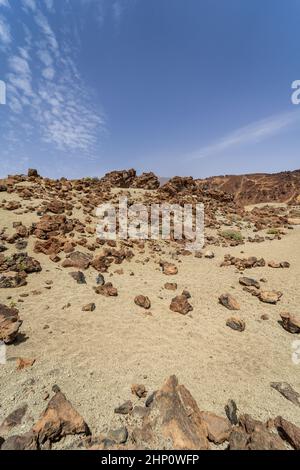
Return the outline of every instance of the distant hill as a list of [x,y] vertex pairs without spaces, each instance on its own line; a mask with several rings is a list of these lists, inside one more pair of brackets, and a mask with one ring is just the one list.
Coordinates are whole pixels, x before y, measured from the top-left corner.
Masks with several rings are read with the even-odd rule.
[[200,179],[196,180],[197,184],[208,189],[219,189],[223,191],[234,195],[236,201],[245,204],[253,204],[267,202],[271,202],[300,203],[300,169],[294,171],[290,171],[271,174],[266,174],[262,173],[242,175],[230,175],[211,177],[204,179]]

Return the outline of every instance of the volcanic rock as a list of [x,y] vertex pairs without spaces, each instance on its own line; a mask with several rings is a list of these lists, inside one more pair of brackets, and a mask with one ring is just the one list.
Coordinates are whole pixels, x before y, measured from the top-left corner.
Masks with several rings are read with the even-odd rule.
[[295,315],[290,314],[286,312],[280,314],[281,318],[281,323],[284,329],[289,332],[293,334],[297,334],[300,333],[300,317]]
[[239,283],[244,286],[251,287],[255,287],[256,289],[260,289],[260,283],[254,279],[246,277],[243,277],[239,279]]
[[283,294],[281,292],[275,291],[261,291],[258,297],[262,302],[270,304],[276,304],[281,298]]
[[118,292],[116,288],[115,287],[114,288],[112,283],[108,282],[102,286],[94,287],[94,292],[95,290],[96,294],[100,294],[107,297],[113,297],[118,296]]
[[296,450],[300,450],[300,428],[296,426],[290,422],[286,420],[281,417],[277,417],[275,420],[275,425],[280,435],[292,445]]
[[28,169],[28,177],[39,177],[38,171],[35,169]]
[[40,420],[33,426],[33,431],[37,438],[39,443],[43,443],[48,440],[52,442],[56,441],[68,435],[82,434],[89,435],[90,431],[87,425],[83,419],[66,398],[62,392],[57,392],[50,401]]
[[83,273],[84,272],[78,271],[76,272],[72,272],[68,274],[78,283],[76,284],[86,284],[86,279]]
[[148,173],[144,173],[141,175],[135,178],[135,179],[131,185],[132,188],[139,188],[149,190],[154,190],[159,188],[160,187],[160,183],[158,177],[152,172]]
[[175,275],[178,273],[178,269],[175,264],[167,262],[162,261],[161,260],[160,265],[162,268],[164,274],[167,275]]
[[131,390],[132,394],[136,395],[138,398],[142,398],[146,397],[147,393],[147,391],[144,385],[134,384],[133,386],[132,384]]
[[177,450],[203,450],[209,448],[207,437],[207,428],[197,404],[188,390],[183,385],[179,385],[176,376],[171,376],[167,381],[160,391],[156,393],[150,409],[150,415],[144,419],[142,431],[146,434],[148,439],[147,444],[151,448],[157,449],[157,442],[169,441],[172,449]]
[[207,412],[201,412],[201,417],[207,428],[208,435],[208,439],[216,444],[220,444],[229,439],[232,428],[230,421],[226,418],[220,417],[213,413]]
[[171,302],[170,309],[174,312],[179,313],[183,315],[187,315],[190,311],[194,311],[192,306],[188,301],[187,297],[184,295],[174,297]]
[[10,344],[14,342],[18,334],[20,328],[23,322],[19,319],[19,311],[14,308],[10,308],[0,303],[0,340],[7,344]]
[[236,299],[231,295],[229,294],[224,294],[219,297],[219,302],[225,307],[230,310],[240,310],[240,306]]
[[226,325],[232,329],[237,331],[242,332],[244,331],[246,326],[244,321],[240,319],[235,317],[231,317],[226,321]]
[[150,309],[151,305],[150,299],[147,297],[142,295],[138,295],[140,296],[135,297],[134,301],[136,305],[137,305],[145,309]]
[[128,414],[133,410],[133,405],[131,401],[126,401],[126,402],[119,406],[120,407],[115,408],[114,412],[117,414],[127,415]]
[[38,446],[36,437],[32,431],[31,431],[19,436],[10,436],[2,445],[1,450],[6,451],[10,451],[15,450],[19,451],[30,450],[38,450]]
[[89,304],[88,304],[83,307],[82,306],[82,311],[87,312],[91,312],[95,310],[96,308],[96,307],[95,303],[91,303]]
[[74,252],[69,254],[62,264],[63,267],[66,268],[73,267],[81,270],[85,270],[89,267],[92,260],[92,259],[91,255],[87,254],[77,251]]
[[285,382],[273,382],[270,384],[272,388],[276,390],[283,396],[288,400],[292,402],[295,405],[300,407],[300,402],[299,397],[300,399],[300,394],[293,389],[290,384],[289,384]]

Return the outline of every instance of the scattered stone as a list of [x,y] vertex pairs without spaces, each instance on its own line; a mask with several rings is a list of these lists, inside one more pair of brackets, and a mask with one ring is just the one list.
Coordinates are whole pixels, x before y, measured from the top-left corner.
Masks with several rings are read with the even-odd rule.
[[236,299],[230,294],[224,294],[219,297],[219,302],[225,307],[230,310],[240,310],[240,306]]
[[242,332],[244,331],[246,326],[244,321],[241,319],[235,317],[231,317],[226,321],[226,325],[232,329],[236,331]]
[[281,323],[284,329],[290,333],[295,334],[299,334],[300,332],[300,317],[295,315],[292,315],[286,312],[280,314],[281,318]]
[[76,284],[86,284],[86,279],[84,273],[80,271],[76,272],[72,272],[68,274],[78,283]]
[[269,267],[274,268],[288,268],[290,267],[290,263],[286,261],[280,262],[270,261],[268,264]]
[[139,398],[145,398],[147,395],[147,391],[144,385],[142,385],[134,384],[133,386],[132,384],[131,390],[132,394],[136,395]]
[[281,292],[275,291],[261,291],[258,297],[262,302],[270,304],[276,304],[281,298],[283,294]]
[[10,344],[14,342],[17,337],[20,328],[23,322],[19,319],[19,311],[14,308],[10,308],[0,303],[0,340],[6,344]]
[[103,286],[105,284],[105,280],[103,275],[102,274],[98,274],[98,276],[96,278],[96,284],[100,286]]
[[256,289],[260,289],[260,283],[254,279],[246,277],[243,277],[239,279],[239,283],[244,286],[251,287],[255,287]]
[[135,297],[134,301],[136,305],[141,307],[145,309],[149,309],[151,308],[151,304],[150,299],[146,296],[140,295],[136,297]]
[[177,290],[177,284],[175,283],[165,283],[164,287],[167,291],[168,290],[174,291]]
[[168,262],[165,262],[161,261],[160,264],[161,268],[162,266],[163,274],[168,275],[175,275],[178,273],[178,269],[176,265]]
[[208,259],[213,259],[215,256],[214,252],[213,252],[209,250],[205,252],[204,257]]
[[90,303],[82,307],[82,311],[87,312],[93,312],[96,308],[96,307],[95,303]]
[[114,288],[112,283],[108,282],[102,286],[94,287],[94,292],[95,290],[96,294],[100,294],[107,297],[113,297],[118,296],[118,292],[116,288],[115,287]]
[[187,315],[189,312],[193,311],[193,307],[192,306],[188,301],[187,297],[185,295],[181,295],[172,299],[170,307],[170,310],[174,312],[179,313],[183,315]]
[[300,407],[300,403],[299,398],[300,398],[300,394],[293,389],[290,384],[289,384],[285,382],[273,382],[270,384],[272,388],[276,390],[283,396],[288,400],[292,402],[295,405]]
[[62,264],[63,267],[66,268],[72,267],[81,270],[85,270],[90,266],[92,259],[92,257],[88,254],[83,253],[78,251],[73,251],[75,252],[70,253],[67,257]]
[[230,255],[226,255],[224,256],[224,260],[221,264],[221,267],[234,265],[239,271],[242,271],[246,269],[250,269],[256,267],[264,267],[266,263],[264,259],[263,258],[259,259],[255,257],[244,258],[242,259],[234,257]]

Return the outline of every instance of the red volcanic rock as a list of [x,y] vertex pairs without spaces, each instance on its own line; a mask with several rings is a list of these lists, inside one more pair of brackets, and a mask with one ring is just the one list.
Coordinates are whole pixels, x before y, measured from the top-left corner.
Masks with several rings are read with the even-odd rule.
[[66,399],[65,395],[59,391],[55,395],[50,401],[45,411],[39,421],[34,426],[32,430],[38,441],[41,444],[47,441],[54,442],[68,435],[82,434],[89,435],[90,431],[85,421],[73,407],[70,402]]
[[152,172],[148,173],[144,173],[141,175],[135,178],[135,179],[131,186],[133,188],[139,188],[147,190],[154,190],[159,188],[160,187],[160,183],[158,177]]
[[23,322],[19,319],[19,311],[14,308],[10,308],[0,303],[0,340],[7,344],[13,343],[17,336],[19,329]]
[[114,171],[109,173],[108,173],[100,180],[102,184],[111,186],[112,187],[123,188],[127,188],[131,187],[131,186],[134,181],[136,176],[136,172],[133,168],[129,170]]

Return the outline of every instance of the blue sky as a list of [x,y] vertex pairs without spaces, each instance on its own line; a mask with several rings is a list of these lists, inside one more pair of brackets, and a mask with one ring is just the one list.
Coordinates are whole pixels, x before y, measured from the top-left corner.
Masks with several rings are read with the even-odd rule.
[[38,168],[41,174],[51,177],[65,177],[99,176],[113,169],[135,167],[139,172],[151,170],[162,176],[184,175],[203,176],[295,169],[300,167],[300,107],[291,103],[291,83],[300,78],[300,0],[266,0],[0,0],[0,79],[7,83],[7,105],[0,105],[0,175],[25,172],[28,167]]

